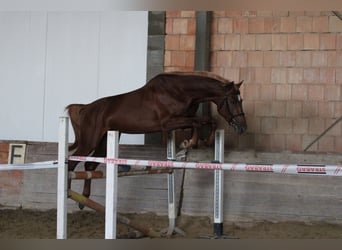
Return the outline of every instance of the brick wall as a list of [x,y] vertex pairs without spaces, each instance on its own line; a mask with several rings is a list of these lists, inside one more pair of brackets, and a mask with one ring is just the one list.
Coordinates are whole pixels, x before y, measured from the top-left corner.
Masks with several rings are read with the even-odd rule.
[[[254,11],[215,11],[213,15],[211,45],[211,71],[235,81],[244,80],[242,92],[244,103],[244,108],[248,124],[248,132],[242,136],[237,136],[227,127],[227,144],[232,148],[246,149],[251,148],[264,151],[303,151],[305,147],[342,115],[342,22],[331,12],[322,12]],[[189,71],[193,70],[193,59],[195,43],[195,12],[181,11],[167,12],[165,50],[165,71],[178,70]],[[342,152],[342,122],[340,122],[307,151]]]

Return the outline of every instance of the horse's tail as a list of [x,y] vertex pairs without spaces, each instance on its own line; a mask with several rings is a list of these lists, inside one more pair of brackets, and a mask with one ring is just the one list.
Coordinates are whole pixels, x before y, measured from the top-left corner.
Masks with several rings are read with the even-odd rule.
[[80,138],[80,126],[81,128],[80,119],[80,112],[85,105],[83,104],[71,104],[67,106],[66,109],[68,112],[70,119],[75,135],[75,141],[73,144],[69,146],[69,151],[72,150],[76,149],[78,147],[78,143]]

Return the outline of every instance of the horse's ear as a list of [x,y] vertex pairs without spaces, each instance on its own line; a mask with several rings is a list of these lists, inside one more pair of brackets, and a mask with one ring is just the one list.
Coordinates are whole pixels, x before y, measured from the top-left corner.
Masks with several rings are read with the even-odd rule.
[[240,80],[240,82],[236,84],[239,89],[240,87],[244,81],[243,79],[241,82]]

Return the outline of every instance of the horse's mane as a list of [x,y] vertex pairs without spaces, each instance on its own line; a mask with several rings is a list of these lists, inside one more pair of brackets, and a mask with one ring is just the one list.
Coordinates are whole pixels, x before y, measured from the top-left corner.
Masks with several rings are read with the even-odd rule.
[[230,84],[234,82],[220,76],[212,72],[207,71],[203,71],[185,72],[175,71],[173,72],[166,72],[159,74],[162,75],[177,75],[200,76],[210,78],[218,81],[223,83],[224,84]]

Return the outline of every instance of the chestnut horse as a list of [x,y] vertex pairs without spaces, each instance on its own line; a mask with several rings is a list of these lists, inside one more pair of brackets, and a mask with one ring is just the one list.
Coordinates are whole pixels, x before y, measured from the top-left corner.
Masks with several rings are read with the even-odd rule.
[[[186,73],[175,72],[159,74],[142,87],[134,91],[119,95],[101,98],[89,104],[70,104],[67,108],[75,134],[75,143],[70,146],[69,150],[77,149],[71,155],[87,156],[91,154],[98,157],[106,157],[106,134],[108,130],[115,130],[124,133],[138,134],[156,132],[166,132],[178,129],[193,128],[193,136],[187,145],[191,147],[197,145],[198,137],[197,129],[204,125],[211,125],[211,130],[205,143],[212,144],[217,123],[210,117],[197,117],[196,113],[199,103],[211,101],[216,104],[218,113],[240,134],[246,130],[247,126],[242,107],[242,102],[239,89],[242,82],[236,84],[215,74],[207,72],[198,72]],[[83,192],[84,196],[89,197],[91,180],[85,180]],[[84,168],[88,171],[95,170],[99,163],[86,162]],[[69,171],[73,171],[79,162],[69,161],[68,166]]]

